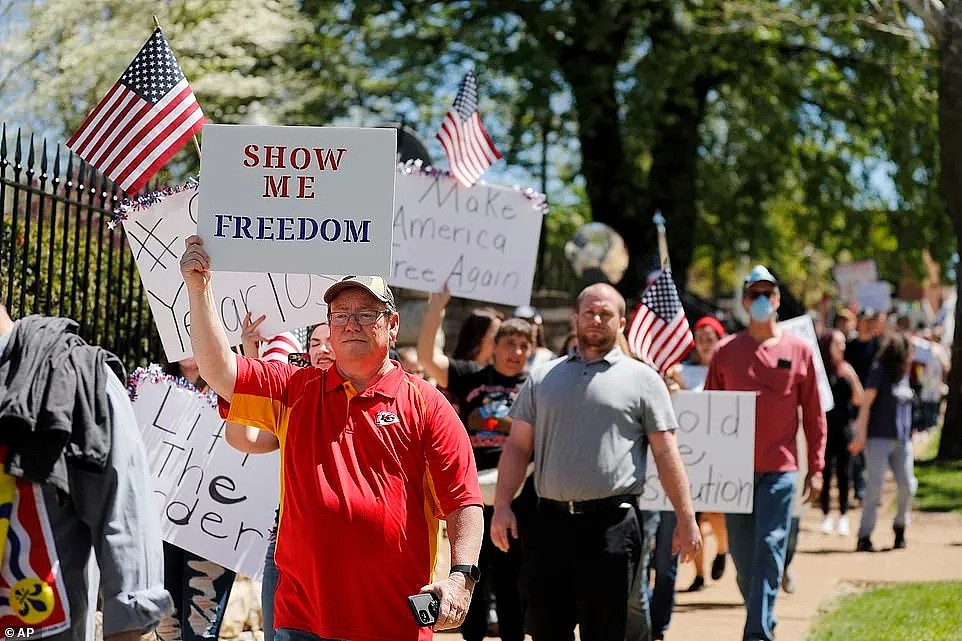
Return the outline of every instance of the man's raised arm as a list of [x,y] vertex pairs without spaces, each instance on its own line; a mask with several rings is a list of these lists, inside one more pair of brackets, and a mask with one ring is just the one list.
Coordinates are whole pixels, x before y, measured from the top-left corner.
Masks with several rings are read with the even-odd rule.
[[203,247],[203,241],[195,234],[186,239],[186,249],[180,261],[181,272],[187,289],[191,319],[191,342],[195,359],[202,377],[217,394],[229,402],[232,398],[237,374],[237,364],[225,331],[217,314],[212,292],[211,282],[210,259]]

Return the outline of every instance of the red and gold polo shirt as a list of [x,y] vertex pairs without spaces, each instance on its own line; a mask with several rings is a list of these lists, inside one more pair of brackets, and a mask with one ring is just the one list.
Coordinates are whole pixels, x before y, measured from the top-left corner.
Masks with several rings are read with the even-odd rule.
[[303,630],[325,638],[365,641],[372,640],[414,641],[431,638],[431,629],[416,627],[405,599],[430,581],[436,554],[438,519],[458,508],[482,504],[475,463],[467,435],[454,409],[434,387],[420,378],[406,373],[398,364],[360,394],[333,367],[326,371],[237,356],[237,379],[231,404],[221,401],[222,417],[276,433],[281,449],[281,512],[275,558],[281,576],[275,597],[275,627]]

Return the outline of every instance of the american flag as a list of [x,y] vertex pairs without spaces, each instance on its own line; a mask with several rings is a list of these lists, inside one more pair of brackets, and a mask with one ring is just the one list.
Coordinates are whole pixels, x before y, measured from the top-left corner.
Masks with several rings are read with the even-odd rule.
[[436,136],[445,151],[451,173],[455,179],[465,187],[472,187],[488,168],[502,156],[481,123],[478,107],[477,83],[473,72],[468,72],[461,84],[459,91]]
[[692,333],[669,269],[664,269],[644,292],[641,302],[630,323],[627,338],[632,351],[637,357],[653,365],[663,374],[684,358],[694,345]]
[[118,80],[67,143],[68,147],[131,195],[138,192],[155,173],[203,126],[205,119],[198,103],[161,30],[157,28]]
[[259,358],[266,361],[275,361],[287,363],[289,354],[301,352],[301,348],[294,334],[290,332],[284,332],[264,342],[261,346],[261,352]]

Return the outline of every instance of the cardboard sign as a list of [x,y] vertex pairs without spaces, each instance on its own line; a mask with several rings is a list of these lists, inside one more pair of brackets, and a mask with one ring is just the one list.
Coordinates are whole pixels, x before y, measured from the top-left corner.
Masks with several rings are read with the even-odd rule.
[[877,281],[877,267],[874,260],[859,261],[836,264],[833,268],[833,275],[839,288],[840,298],[844,301],[850,302],[856,300],[855,293],[856,287],[862,283],[873,282]]
[[394,220],[394,247],[392,265],[388,280],[390,284],[428,292],[439,292],[446,283],[454,296],[514,306],[528,304],[530,300],[541,227],[542,214],[528,198],[514,190],[482,184],[466,189],[449,176],[402,173],[398,176]]
[[859,307],[866,308],[871,307],[877,311],[888,312],[892,307],[891,284],[885,281],[875,281],[873,282],[861,283],[855,287],[855,299]]
[[[679,427],[676,433],[679,448],[689,479],[694,510],[728,513],[750,513],[753,507],[755,415],[756,394],[752,392],[695,392],[681,391],[671,395]],[[671,510],[672,506],[658,478],[656,465],[649,449],[644,488],[639,504],[644,510]]]
[[279,493],[279,457],[277,453],[254,455],[243,454],[229,446],[224,439],[225,424],[209,401],[210,397],[185,388],[165,377],[155,375],[160,370],[154,369],[154,376],[145,375],[145,370],[136,371],[132,379],[142,378],[137,388],[133,407],[142,434],[161,523],[161,535],[165,541],[255,579],[260,578]]
[[199,202],[198,234],[204,239],[214,271],[371,274],[387,274],[391,266],[391,242],[396,164],[396,129],[206,125],[203,130],[202,185]]
[[778,322],[779,327],[783,330],[805,340],[811,347],[813,351],[813,361],[816,372],[817,384],[822,411],[827,412],[834,407],[834,399],[818,343],[818,338],[815,331],[814,323],[811,317],[806,314],[789,320]]
[[[179,263],[184,250],[184,239],[196,232],[197,189],[187,189],[165,197],[148,208],[131,213],[124,223],[125,234],[136,262],[168,362],[175,362],[191,356],[189,305]],[[233,345],[241,343],[241,323],[248,310],[256,317],[265,313],[268,317],[260,328],[263,336],[273,336],[283,331],[306,326],[326,318],[327,306],[323,302],[323,295],[329,285],[341,277],[315,274],[251,273],[219,272],[213,275],[212,284],[216,309]]]

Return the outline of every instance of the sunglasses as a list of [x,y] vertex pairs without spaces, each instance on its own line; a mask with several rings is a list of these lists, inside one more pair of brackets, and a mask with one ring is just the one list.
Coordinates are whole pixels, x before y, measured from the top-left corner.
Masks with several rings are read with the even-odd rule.
[[767,291],[754,291],[746,292],[745,297],[752,301],[764,296],[770,298],[774,294],[774,290],[769,290]]

